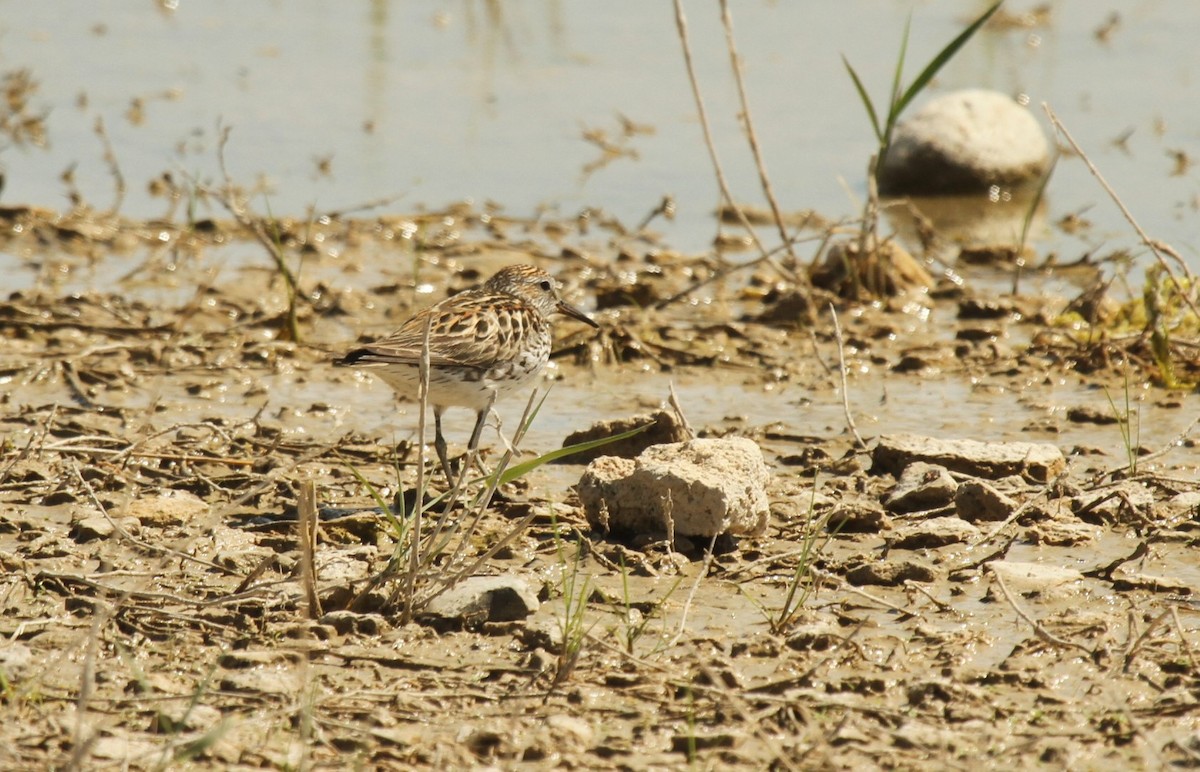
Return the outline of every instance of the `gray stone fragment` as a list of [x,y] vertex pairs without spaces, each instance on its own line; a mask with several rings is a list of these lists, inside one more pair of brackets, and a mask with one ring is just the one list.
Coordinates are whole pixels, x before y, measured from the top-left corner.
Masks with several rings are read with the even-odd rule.
[[890,545],[897,549],[930,549],[958,543],[967,543],[973,541],[982,534],[979,529],[957,517],[938,517],[902,525],[889,540]]
[[1154,495],[1150,488],[1140,482],[1127,480],[1082,493],[1071,501],[1071,508],[1078,517],[1093,521],[1102,520],[1122,522],[1128,519],[1137,520],[1137,512],[1148,516],[1154,504]]
[[467,578],[429,602],[422,613],[429,616],[474,622],[500,622],[524,619],[538,609],[540,605],[536,594],[525,579],[509,576],[477,576]]
[[588,441],[614,436],[651,423],[649,428],[636,435],[589,450],[561,458],[560,463],[570,463],[583,464],[602,456],[613,456],[625,458],[634,458],[653,445],[683,442],[688,439],[687,432],[673,412],[661,410],[654,413],[595,423],[586,429],[569,434],[562,443],[564,447]]
[[948,93],[930,101],[898,126],[880,172],[880,190],[886,195],[924,195],[984,193],[993,185],[1016,186],[1033,182],[1041,177],[1050,163],[1050,146],[1039,123],[1029,110],[1002,93],[979,89],[971,89]]
[[917,461],[904,468],[895,486],[884,501],[884,505],[889,512],[900,514],[935,509],[948,505],[953,501],[958,485],[944,466]]
[[186,491],[170,490],[161,495],[133,499],[118,511],[121,516],[136,518],[142,525],[163,527],[189,524],[208,512],[209,505],[193,493]]
[[846,579],[851,585],[859,586],[868,585],[896,586],[906,581],[933,582],[939,578],[938,572],[923,563],[910,560],[883,560],[864,564],[847,572]]
[[386,621],[382,615],[373,613],[359,613],[347,610],[336,610],[324,614],[319,620],[321,624],[328,625],[334,628],[338,634],[344,635],[351,634],[370,636],[377,635],[388,627]]
[[1059,448],[1047,443],[1011,442],[983,442],[971,440],[944,440],[912,434],[894,434],[880,437],[872,453],[872,473],[899,476],[903,469],[915,461],[924,461],[941,465],[952,471],[992,480],[1009,475],[1017,474],[1042,482],[1047,482],[1065,469],[1066,462]]
[[137,534],[140,529],[140,522],[134,518],[106,516],[94,508],[88,507],[78,511],[78,517],[72,524],[69,534],[70,538],[79,544],[97,540],[109,539],[117,530],[118,526],[130,534]]
[[1018,506],[1014,500],[998,491],[994,487],[979,481],[967,481],[960,485],[955,495],[954,502],[958,516],[968,522],[991,521],[1004,521],[1015,512]]
[[590,464],[576,487],[590,524],[605,530],[636,534],[670,532],[669,522],[677,536],[756,535],[765,531],[769,512],[766,490],[769,474],[758,445],[746,438],[728,437],[717,439],[699,439],[651,447],[634,460],[603,456]]

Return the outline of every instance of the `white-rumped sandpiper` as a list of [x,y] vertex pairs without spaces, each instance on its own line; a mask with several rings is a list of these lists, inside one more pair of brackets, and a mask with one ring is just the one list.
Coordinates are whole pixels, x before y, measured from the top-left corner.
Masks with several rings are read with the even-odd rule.
[[548,361],[551,348],[551,314],[562,313],[598,328],[596,322],[560,298],[553,278],[542,269],[528,264],[503,268],[479,288],[458,293],[414,315],[395,332],[371,344],[353,349],[334,364],[367,368],[393,388],[400,397],[416,401],[419,393],[420,364],[425,338],[428,333],[428,402],[435,416],[435,448],[448,480],[453,479],[442,429],[442,415],[447,407],[462,406],[476,411],[476,421],[468,446],[468,459],[476,449],[488,414],[497,397],[520,388],[540,373]]

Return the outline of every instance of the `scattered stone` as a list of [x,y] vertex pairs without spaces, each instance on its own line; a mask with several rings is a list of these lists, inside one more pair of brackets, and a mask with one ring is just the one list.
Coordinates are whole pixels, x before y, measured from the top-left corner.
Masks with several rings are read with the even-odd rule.
[[824,619],[794,625],[791,629],[786,642],[788,647],[795,650],[810,651],[827,651],[844,642],[845,634],[836,622]]
[[880,506],[873,501],[859,500],[852,503],[838,507],[828,515],[826,531],[833,533],[877,533],[891,529],[891,520]]
[[1123,565],[1115,569],[1111,576],[1115,590],[1122,590],[1139,589],[1154,592],[1166,592],[1183,595],[1190,595],[1193,591],[1192,585],[1188,581],[1175,577],[1169,577],[1144,573],[1129,570]]
[[1096,540],[1104,533],[1101,527],[1080,522],[1049,521],[1041,524],[1029,531],[1029,536],[1033,542],[1052,546],[1072,546],[1091,542]]
[[909,550],[938,548],[951,544],[972,542],[981,535],[980,529],[957,517],[938,517],[906,524],[898,528],[896,534],[888,540],[892,548]]
[[745,320],[757,322],[762,324],[782,326],[801,326],[807,323],[812,311],[812,301],[808,292],[793,290],[783,294],[777,298],[766,300],[764,309],[757,315],[744,317]]
[[369,636],[378,635],[389,626],[382,615],[373,613],[361,613],[345,610],[338,610],[326,613],[318,620],[321,624],[331,626],[339,635],[346,635],[351,634]]
[[992,320],[1016,317],[1020,315],[1013,301],[1008,299],[986,298],[978,298],[972,297],[960,301],[958,309],[958,318],[962,320]]
[[232,650],[224,653],[216,660],[219,666],[228,670],[242,670],[258,668],[268,666],[280,666],[298,661],[300,657],[299,652],[283,649],[259,649],[255,650]]
[[1136,521],[1144,517],[1148,517],[1154,502],[1153,491],[1142,483],[1134,481],[1122,481],[1117,484],[1086,492],[1072,500],[1071,509],[1077,516],[1090,522],[1118,522],[1127,520]]
[[1104,410],[1089,406],[1076,406],[1068,409],[1066,414],[1067,420],[1076,423],[1089,423],[1099,425],[1109,425],[1118,423],[1118,417],[1110,410]]
[[589,428],[569,434],[563,442],[563,447],[614,436],[652,422],[651,428],[631,437],[559,459],[559,463],[583,464],[603,456],[634,458],[651,446],[683,442],[690,438],[674,412],[659,409],[656,413],[594,423]]
[[467,578],[429,602],[423,611],[422,616],[462,621],[469,623],[517,621],[526,618],[537,610],[540,604],[536,593],[524,578],[509,576],[475,576]]
[[1029,111],[1005,94],[981,89],[969,89],[946,94],[932,100],[897,127],[879,175],[880,191],[886,195],[924,195],[984,193],[993,185],[1017,186],[1035,181],[1043,175],[1050,161],[1049,144],[1038,122]]
[[968,522],[991,521],[1003,521],[1012,515],[1018,507],[1017,502],[986,483],[974,480],[965,482],[957,488],[954,498],[955,507],[959,517]]
[[1044,598],[1062,598],[1082,591],[1083,574],[1077,570],[1036,563],[998,560],[987,562],[986,566],[1003,579],[1005,586],[1012,592],[1027,596],[1034,595]]
[[634,460],[605,456],[592,461],[576,487],[590,524],[606,531],[637,534],[672,531],[679,536],[756,535],[765,531],[769,512],[766,490],[769,474],[758,445],[742,436],[699,440],[651,447]]
[[846,575],[846,580],[854,586],[872,585],[895,586],[907,581],[914,581],[928,583],[936,581],[939,577],[938,572],[925,564],[912,560],[888,560],[868,563],[850,570]]
[[954,499],[958,485],[944,466],[918,461],[905,467],[900,475],[896,485],[884,501],[885,509],[895,514],[902,514],[940,508],[951,503]]
[[1159,519],[1163,521],[1184,520],[1200,520],[1200,491],[1185,491],[1177,494],[1167,501],[1160,505],[1160,512]]
[[209,510],[208,504],[191,492],[179,490],[170,490],[161,495],[133,499],[120,510],[120,515],[135,518],[143,525],[153,527],[180,526],[191,522]]
[[77,543],[83,543],[110,538],[116,532],[118,526],[131,534],[136,534],[140,529],[140,522],[134,518],[114,518],[89,507],[82,510],[83,517],[73,523],[69,532],[69,537]]
[[872,474],[891,474],[898,477],[904,468],[916,461],[924,461],[941,465],[952,471],[986,479],[991,479],[1016,474],[1046,483],[1065,469],[1066,462],[1059,448],[1047,443],[1009,442],[983,442],[971,440],[944,440],[912,434],[894,434],[880,437],[872,453]]

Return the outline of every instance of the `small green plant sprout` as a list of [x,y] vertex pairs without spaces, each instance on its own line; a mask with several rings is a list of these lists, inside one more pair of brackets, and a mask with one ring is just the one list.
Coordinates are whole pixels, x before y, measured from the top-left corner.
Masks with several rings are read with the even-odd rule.
[[[667,591],[661,598],[644,605],[633,600],[629,581],[629,571],[622,553],[618,560],[622,584],[622,606],[618,611],[621,615],[623,627],[622,641],[628,654],[634,654],[635,645],[645,633],[649,624],[664,605],[674,594],[683,581],[683,574],[678,575]],[[660,639],[661,646],[665,639]]]
[[871,163],[871,177],[876,179],[890,147],[893,134],[901,114],[928,85],[941,69],[999,9],[1004,0],[998,0],[926,64],[918,76],[905,88],[902,83],[903,71],[907,50],[911,20],[906,21],[887,105],[887,111],[881,121],[880,114],[857,73],[843,55],[843,62],[852,80],[869,118],[878,143],[878,149]]
[[[553,450],[518,464],[511,464],[519,445],[542,404],[534,391],[511,443],[491,471],[468,482],[463,474],[452,489],[436,496],[427,496],[429,476],[419,473],[412,511],[405,511],[403,494],[396,497],[397,504],[390,501],[353,465],[346,466],[388,521],[395,546],[385,566],[356,595],[349,605],[352,609],[370,592],[387,582],[396,582],[389,604],[403,598],[401,618],[409,621],[431,600],[482,568],[493,556],[521,535],[538,512],[534,511],[513,524],[480,555],[470,554],[484,517],[498,487],[521,478],[546,463],[628,438],[647,430],[651,423],[612,436],[584,442]],[[469,498],[465,495],[472,487],[478,492]]]
[[1140,412],[1135,408],[1131,407],[1129,373],[1126,366],[1124,384],[1124,412],[1118,408],[1110,392],[1105,388],[1104,393],[1116,418],[1127,460],[1127,470],[1130,477],[1136,475],[1138,470],[1138,457],[1140,441]]
[[597,622],[588,625],[586,621],[587,604],[592,590],[591,577],[581,573],[584,549],[577,544],[574,556],[569,561],[565,553],[565,545],[555,521],[552,525],[556,549],[562,570],[559,589],[563,603],[563,610],[558,622],[561,639],[553,679],[548,691],[552,692],[568,679],[577,665],[588,636]]
[[815,515],[818,477],[814,474],[810,501],[806,511],[800,547],[795,553],[796,563],[788,582],[782,604],[776,609],[767,611],[768,624],[773,634],[784,634],[796,621],[803,610],[813,590],[812,567],[817,557],[835,534],[827,531],[828,517]]
[[1143,302],[1145,314],[1145,330],[1149,337],[1150,353],[1156,368],[1161,385],[1169,389],[1194,387],[1195,383],[1186,377],[1181,378],[1176,371],[1172,348],[1172,339],[1184,335],[1195,335],[1200,328],[1200,322],[1187,302],[1187,296],[1195,290],[1189,278],[1180,280],[1170,276],[1159,263],[1147,268],[1143,288]]

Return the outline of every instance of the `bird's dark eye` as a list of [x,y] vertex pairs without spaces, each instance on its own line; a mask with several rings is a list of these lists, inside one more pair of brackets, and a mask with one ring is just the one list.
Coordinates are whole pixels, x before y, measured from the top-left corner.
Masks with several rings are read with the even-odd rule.
[[553,283],[549,280],[542,280],[539,285],[542,290],[548,292],[553,289]]

